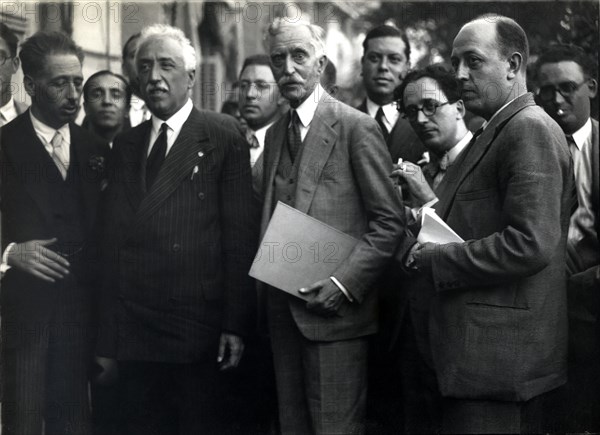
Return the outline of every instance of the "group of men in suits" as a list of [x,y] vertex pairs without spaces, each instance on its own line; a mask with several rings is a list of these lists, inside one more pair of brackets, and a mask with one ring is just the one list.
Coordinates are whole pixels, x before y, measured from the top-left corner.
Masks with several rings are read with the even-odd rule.
[[[567,305],[567,264],[570,298],[596,303],[598,223],[597,124],[589,120],[589,99],[597,92],[593,73],[580,58],[549,57],[539,67],[541,109],[526,88],[527,36],[512,18],[484,15],[464,25],[454,40],[452,55],[455,76],[435,66],[408,74],[409,44],[402,32],[388,25],[373,29],[365,39],[362,69],[367,94],[362,113],[332,98],[320,83],[328,61],[321,27],[299,20],[274,19],[266,36],[269,64],[247,62],[239,78],[248,85],[241,109],[249,120],[263,111],[256,93],[266,75],[278,86],[268,94],[284,97],[291,109],[282,116],[257,118],[252,130],[265,128],[262,171],[251,173],[249,139],[231,117],[195,110],[189,96],[195,80],[196,53],[181,30],[165,25],[149,25],[125,45],[134,45],[135,91],[152,117],[136,127],[116,135],[99,140],[74,124],[83,90],[90,110],[95,97],[106,120],[115,103],[102,78],[123,80],[100,72],[83,88],[81,49],[66,35],[40,31],[24,42],[19,54],[32,107],[0,130],[2,221],[2,421],[4,433],[91,434],[87,384],[89,362],[93,353],[101,370],[119,377],[119,402],[125,434],[223,433],[219,422],[217,373],[239,365],[256,310],[256,287],[247,273],[278,200],[357,239],[357,245],[329,277],[297,290],[304,300],[261,284],[273,356],[281,434],[362,434],[366,431],[369,337],[378,331],[378,299],[386,267],[402,272],[395,290],[402,295],[391,341],[412,355],[409,363],[397,368],[404,379],[405,431],[456,433],[522,433],[548,430],[545,410],[553,406],[567,375],[567,309],[596,338],[595,305]],[[417,241],[419,208],[430,206],[465,242],[442,245]],[[483,127],[472,136],[464,123],[465,109],[485,119]],[[405,207],[392,175],[401,179],[412,209]],[[565,133],[572,136],[576,182]],[[430,151],[431,162],[420,171],[424,150]],[[589,354],[577,359],[589,368]]]

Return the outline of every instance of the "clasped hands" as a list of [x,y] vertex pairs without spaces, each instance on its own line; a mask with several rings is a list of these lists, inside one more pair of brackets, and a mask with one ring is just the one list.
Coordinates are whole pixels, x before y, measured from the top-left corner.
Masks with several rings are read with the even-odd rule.
[[327,278],[316,282],[309,286],[298,290],[300,294],[310,296],[306,306],[308,310],[325,317],[331,317],[336,315],[344,302],[346,297],[333,281],[329,278]]

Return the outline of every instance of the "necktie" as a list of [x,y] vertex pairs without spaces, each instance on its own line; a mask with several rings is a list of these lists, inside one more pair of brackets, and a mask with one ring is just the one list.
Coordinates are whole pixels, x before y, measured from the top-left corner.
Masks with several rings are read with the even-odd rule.
[[146,172],[146,185],[148,191],[156,179],[156,178],[165,159],[167,147],[167,131],[168,127],[166,123],[161,124],[161,131],[154,144],[150,154],[147,159]]
[[255,135],[252,131],[248,129],[246,132],[246,139],[251,148],[254,149],[259,148],[260,145]]
[[[575,142],[572,135],[565,135],[571,156],[571,159],[574,171],[575,171],[575,161],[573,156],[579,151]],[[571,217],[575,213],[578,208],[579,204],[577,194],[576,183],[573,183],[573,188],[571,194]]]
[[449,166],[449,156],[447,151],[437,163],[438,165],[438,170],[433,180],[432,187],[434,191],[435,191],[441,182]]
[[292,163],[294,162],[297,155],[302,144],[302,141],[300,131],[300,121],[298,116],[297,111],[292,109],[290,112],[291,121],[288,130],[288,145]]
[[64,181],[67,175],[68,163],[65,158],[63,146],[63,140],[62,136],[59,131],[57,131],[51,141],[52,148],[52,152],[51,157],[60,173]]
[[383,120],[385,116],[382,107],[379,107],[378,111],[376,113],[375,119],[376,121],[379,125],[382,131],[385,140],[387,141],[389,136],[389,133],[383,121]]

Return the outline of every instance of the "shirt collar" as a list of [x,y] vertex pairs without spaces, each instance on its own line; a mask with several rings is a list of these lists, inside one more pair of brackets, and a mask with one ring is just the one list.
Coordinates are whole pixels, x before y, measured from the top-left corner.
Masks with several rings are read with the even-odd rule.
[[305,128],[308,128],[313,118],[317,108],[320,98],[325,92],[325,91],[319,83],[317,85],[309,97],[301,104],[295,109],[298,114],[300,121]]
[[592,133],[592,125],[591,118],[588,118],[585,124],[578,130],[572,134],[573,140],[578,149],[581,150],[583,146],[591,135]]
[[6,120],[10,120],[15,117],[12,115],[16,114],[16,112],[15,103],[13,97],[11,96],[9,100],[4,106],[0,107],[0,112],[2,115]]
[[266,135],[267,130],[275,123],[273,122],[270,123],[256,130],[251,130],[254,134],[259,143],[260,144],[264,144],[264,140]]
[[387,120],[391,122],[398,118],[399,115],[395,100],[389,103],[381,106],[374,102],[367,96],[366,101],[367,111],[370,116],[374,118],[376,115],[379,107],[381,107],[385,116]]
[[468,145],[471,140],[473,136],[472,132],[468,131],[466,135],[453,147],[448,151],[448,163],[449,165],[453,164],[456,159],[463,149]]
[[520,95],[515,97],[506,103],[498,110],[493,114],[491,118],[483,123],[481,127],[483,132],[487,127],[496,116],[502,111],[510,104],[518,98],[522,96],[523,94]]
[[172,130],[178,135],[183,125],[188,118],[193,108],[193,104],[190,98],[186,103],[174,114],[166,120],[162,120],[154,115],[152,115],[152,129],[154,134],[158,135],[160,128],[163,123],[166,123],[168,127]]
[[62,126],[58,129],[53,128],[39,120],[33,115],[33,111],[29,110],[30,115],[33,127],[38,136],[42,137],[46,142],[44,145],[50,144],[53,138],[57,131],[60,132],[64,142],[70,144],[70,135],[69,124],[67,123]]

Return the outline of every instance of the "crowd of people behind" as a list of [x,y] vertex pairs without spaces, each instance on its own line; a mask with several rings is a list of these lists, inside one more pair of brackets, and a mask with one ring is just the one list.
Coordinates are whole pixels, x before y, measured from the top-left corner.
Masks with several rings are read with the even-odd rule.
[[[450,63],[410,69],[411,46],[403,30],[386,24],[372,28],[364,38],[361,72],[366,98],[355,109],[337,99],[335,66],[327,59],[322,28],[304,21],[275,18],[266,35],[267,53],[247,57],[239,73],[237,100],[224,103],[223,114],[195,109],[190,97],[196,78],[196,51],[180,29],[156,23],[129,38],[122,50],[122,74],[101,70],[83,80],[83,50],[63,32],[39,31],[20,43],[11,28],[0,22],[0,199],[2,248],[0,308],[2,434],[268,434],[523,433],[600,431],[600,335],[599,154],[598,121],[592,118],[591,102],[598,93],[596,58],[575,45],[557,45],[540,54],[534,66],[536,90],[527,90],[528,37],[516,21],[503,16],[485,15],[465,23],[453,40]],[[258,249],[275,249],[271,268],[278,272],[280,248],[297,239],[262,240],[281,202],[356,239],[348,255],[336,259],[328,277],[304,271],[305,286],[288,292],[251,278],[248,273]],[[22,67],[30,108],[11,96],[11,77]],[[82,95],[85,120],[76,125]],[[434,231],[441,219],[454,231]],[[309,249],[329,249],[327,239]]]

